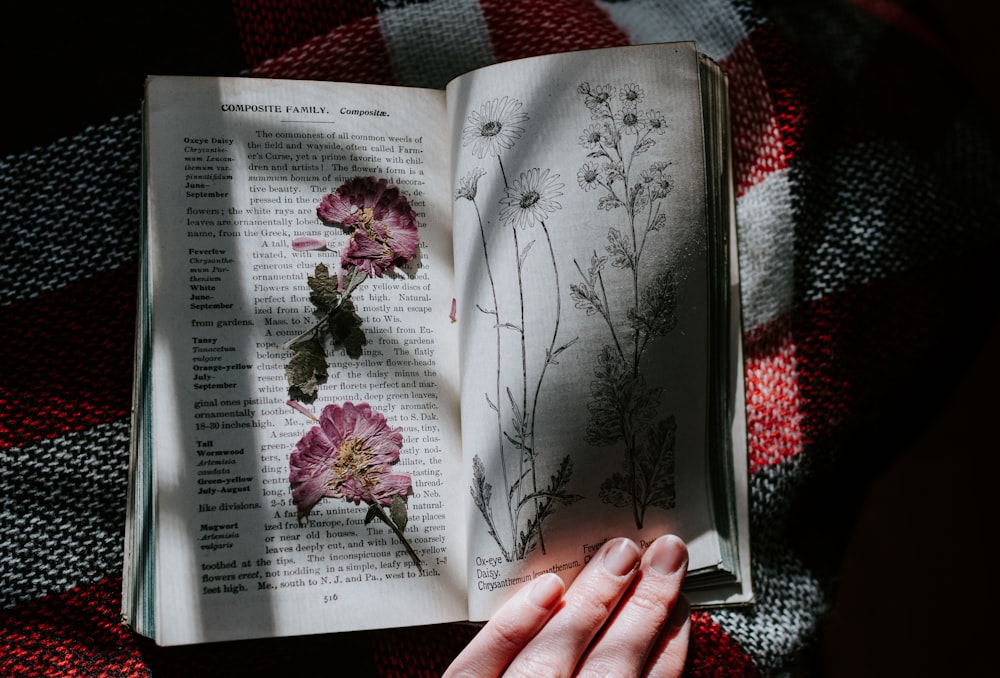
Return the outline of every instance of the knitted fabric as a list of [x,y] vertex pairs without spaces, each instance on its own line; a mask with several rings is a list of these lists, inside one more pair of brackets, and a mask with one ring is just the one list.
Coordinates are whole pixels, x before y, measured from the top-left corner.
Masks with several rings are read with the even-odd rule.
[[[466,1],[233,0],[230,19],[239,35],[243,72],[220,72],[203,63],[203,73],[365,82],[443,88],[449,79],[473,68],[524,56],[605,46],[693,39],[728,72],[731,87],[745,338],[754,606],[695,612],[687,673],[692,676],[765,676],[807,672],[834,595],[842,548],[865,488],[910,433],[888,446],[891,431],[912,431],[939,403],[997,308],[997,284],[989,276],[1000,196],[995,134],[941,37],[915,8],[875,0],[802,4],[748,0]],[[0,377],[0,676],[274,675],[294,670],[296,657],[355,658],[358,676],[437,676],[476,632],[464,624],[164,649],[126,631],[119,620],[138,250],[140,115],[125,109],[74,135],[0,159],[0,331],[5,347]]]

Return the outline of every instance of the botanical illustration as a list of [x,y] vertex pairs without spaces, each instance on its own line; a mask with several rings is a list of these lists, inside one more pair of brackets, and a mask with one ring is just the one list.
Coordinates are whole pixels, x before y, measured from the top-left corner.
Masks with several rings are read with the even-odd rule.
[[421,561],[403,534],[407,523],[407,497],[412,491],[411,477],[407,474],[394,473],[391,468],[399,460],[403,429],[389,427],[385,416],[364,402],[357,405],[350,403],[327,405],[318,418],[296,401],[288,401],[290,405],[317,423],[300,439],[290,457],[290,484],[299,522],[305,521],[317,503],[325,497],[341,499],[359,505],[364,501],[369,507],[364,523],[377,519],[385,523],[402,543],[417,567],[421,568]]
[[[547,372],[558,365],[558,356],[576,340],[560,340],[560,275],[551,238],[549,219],[562,208],[558,200],[565,185],[549,169],[531,168],[509,177],[501,156],[526,132],[523,125],[528,119],[519,100],[504,96],[485,102],[469,116],[462,133],[462,143],[477,159],[496,161],[495,170],[503,181],[504,195],[497,204],[482,206],[477,196],[479,180],[489,172],[477,166],[461,180],[455,199],[471,202],[481,238],[483,263],[488,279],[489,298],[478,301],[477,308],[494,331],[496,379],[491,392],[485,393],[485,406],[492,411],[496,429],[495,455],[499,463],[503,485],[495,495],[480,454],[474,457],[472,496],[490,534],[508,561],[522,559],[535,548],[545,551],[544,524],[559,506],[569,504],[581,498],[567,491],[573,467],[569,455],[553,460],[550,453],[536,445],[537,414]],[[550,291],[526,284],[526,272],[533,266],[548,267],[555,281]],[[544,302],[546,294],[553,309],[544,322],[527,323],[528,304]],[[515,287],[517,301],[501,306],[498,294],[499,285]],[[499,279],[501,257],[514,269],[514,280]],[[496,221],[508,237],[491,239],[490,233]],[[513,356],[518,363],[510,367],[502,364]]]
[[[577,90],[593,121],[582,133],[579,143],[588,150],[587,159],[576,175],[580,189],[597,197],[597,209],[608,212],[611,221],[603,254],[594,251],[585,270],[577,261],[580,281],[569,286],[575,306],[606,325],[609,337],[598,356],[591,386],[590,415],[585,440],[600,447],[623,442],[625,450],[621,469],[602,482],[600,496],[607,503],[631,510],[636,526],[641,529],[648,507],[671,508],[675,505],[674,454],[676,423],[674,416],[657,419],[663,388],[646,383],[641,360],[657,339],[671,331],[676,323],[676,281],[671,271],[642,267],[643,256],[652,238],[662,237],[667,221],[664,205],[672,187],[668,161],[642,162],[667,127],[663,113],[640,107],[646,97],[643,88],[633,82],[619,87],[608,84],[593,86],[584,81]],[[608,298],[610,276],[625,276],[630,298]]]
[[[310,403],[316,399],[318,387],[327,380],[327,344],[342,348],[350,357],[359,358],[366,342],[361,319],[355,308],[352,293],[369,277],[381,277],[409,261],[415,254],[419,239],[415,212],[398,188],[374,177],[358,177],[349,180],[321,199],[316,215],[325,225],[338,227],[349,236],[342,251],[339,270],[333,275],[324,263],[317,264],[314,274],[306,280],[318,320],[308,329],[283,345],[293,353],[286,366],[289,396],[293,400]],[[293,248],[300,250],[323,250],[328,246],[325,238],[301,237],[293,240]]]

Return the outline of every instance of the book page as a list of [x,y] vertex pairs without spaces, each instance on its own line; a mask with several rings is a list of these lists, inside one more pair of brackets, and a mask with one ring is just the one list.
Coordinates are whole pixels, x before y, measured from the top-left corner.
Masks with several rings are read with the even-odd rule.
[[[465,619],[465,539],[463,493],[445,490],[462,484],[458,414],[457,325],[452,323],[453,272],[443,92],[427,90],[263,79],[151,78],[148,86],[149,232],[151,375],[150,433],[155,499],[156,639],[164,644],[317,633]],[[317,205],[344,183],[369,177],[397,187],[415,213],[420,240],[412,260],[382,275],[368,275],[352,294],[364,344],[353,326],[343,346],[326,345],[328,372],[309,401],[291,406],[285,368],[293,354],[287,343],[310,335],[318,318],[309,279],[335,286],[349,235],[317,218]],[[351,495],[321,497],[302,521],[290,487],[290,457],[298,444],[319,445],[305,436],[320,420],[342,463],[352,463],[348,448],[381,415],[385,427],[402,434],[391,473],[411,476],[404,541],[381,518],[366,522],[368,504]],[[323,408],[334,405],[346,419],[338,421]]]
[[721,556],[713,519],[705,452],[708,402],[709,288],[706,182],[697,55],[691,42],[560,54],[492,66],[456,79],[448,87],[453,173],[457,194],[454,217],[459,319],[461,330],[463,444],[469,493],[469,588],[472,619],[484,619],[522,583],[549,570],[571,579],[608,538],[630,536],[644,546],[668,531],[689,543],[691,571],[716,568]]

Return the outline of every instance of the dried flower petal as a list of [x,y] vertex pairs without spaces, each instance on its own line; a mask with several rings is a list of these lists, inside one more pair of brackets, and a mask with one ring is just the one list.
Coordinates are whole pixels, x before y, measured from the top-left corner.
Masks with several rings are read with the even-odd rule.
[[326,249],[327,245],[326,239],[312,236],[300,236],[292,238],[292,248],[296,251],[304,251],[321,250]]

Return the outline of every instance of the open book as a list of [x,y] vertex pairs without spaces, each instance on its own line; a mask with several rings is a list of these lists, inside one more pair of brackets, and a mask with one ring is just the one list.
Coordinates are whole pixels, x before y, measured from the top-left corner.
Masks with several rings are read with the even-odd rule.
[[571,579],[608,538],[626,535],[646,545],[666,531],[680,535],[690,548],[687,595],[696,606],[752,603],[747,525],[747,476],[740,318],[726,79],[690,42],[580,51],[492,65],[458,77],[444,91],[341,83],[239,78],[149,77],[145,104],[144,197],[131,480],[125,546],[123,613],[127,625],[165,645],[486,619],[519,585],[546,571]]

